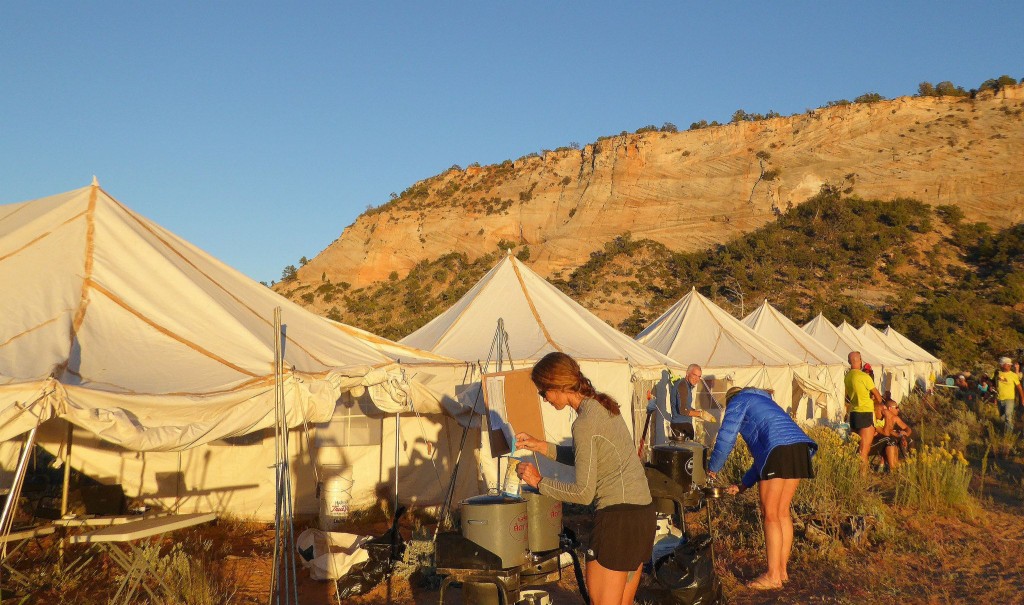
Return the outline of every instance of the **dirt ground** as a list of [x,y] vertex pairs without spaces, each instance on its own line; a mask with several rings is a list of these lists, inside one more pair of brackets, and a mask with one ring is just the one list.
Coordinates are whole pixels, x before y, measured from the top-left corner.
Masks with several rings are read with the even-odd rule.
[[[736,605],[766,605],[776,603],[882,604],[889,603],[933,605],[961,603],[1024,604],[1024,488],[1016,466],[998,482],[990,481],[977,514],[972,518],[916,514],[912,511],[895,511],[889,522],[898,524],[901,539],[884,544],[845,545],[837,543],[825,548],[798,537],[790,567],[791,580],[783,590],[761,592],[746,588],[744,584],[763,570],[763,554],[756,549],[729,550],[721,539],[715,553],[715,565],[729,603]],[[216,524],[174,534],[175,540],[164,540],[159,553],[166,558],[176,546],[198,564],[193,584],[201,584],[210,597],[189,596],[166,602],[217,605],[252,605],[268,603],[274,536],[273,528],[265,524],[225,520]],[[77,605],[108,602],[120,571],[103,556],[95,555],[76,577],[66,574],[49,577],[56,562],[56,539],[52,537],[29,545],[15,565],[36,579],[37,588],[12,600],[7,581],[2,588],[4,602]],[[344,599],[345,604],[427,605],[439,603],[438,577],[400,564],[391,576],[366,594]],[[307,570],[298,569],[298,602],[303,605],[337,604],[333,582],[311,580]],[[559,583],[544,586],[556,605],[582,603],[571,566],[564,569]],[[652,579],[645,575],[636,602],[642,605],[671,602],[652,588]],[[353,522],[352,532],[378,536],[389,527],[384,519]],[[416,531],[430,536],[432,527],[422,525],[422,520],[404,517],[401,532],[407,540]],[[575,515],[565,520],[583,536],[586,532],[589,516]],[[444,604],[462,605],[462,590],[454,586],[445,592]],[[76,546],[67,551],[68,560],[94,552]],[[312,522],[298,523],[296,534]]]
[[[791,581],[782,591],[756,591],[743,584],[760,573],[764,564],[761,553],[719,553],[715,564],[729,603],[736,605],[767,605],[776,603],[879,604],[892,603],[929,605],[969,603],[1011,604],[1024,602],[1024,512],[1019,504],[1010,506],[993,503],[971,520],[938,517],[921,519],[909,512],[904,519],[907,542],[903,548],[874,549],[870,546],[842,549],[834,563],[822,563],[810,544],[797,544],[791,569]],[[407,577],[393,576],[367,594],[346,599],[345,604],[438,605],[440,592],[419,573]],[[268,595],[270,557],[234,559],[237,574],[246,576],[239,603],[265,603]],[[299,595],[302,605],[336,604],[333,583],[311,581],[307,573],[299,572]],[[571,566],[563,570],[562,581],[545,587],[555,605],[582,603]],[[652,580],[645,576],[635,602],[642,604],[669,602],[662,594],[651,589]],[[443,602],[448,605],[463,604],[461,589],[449,587]]]

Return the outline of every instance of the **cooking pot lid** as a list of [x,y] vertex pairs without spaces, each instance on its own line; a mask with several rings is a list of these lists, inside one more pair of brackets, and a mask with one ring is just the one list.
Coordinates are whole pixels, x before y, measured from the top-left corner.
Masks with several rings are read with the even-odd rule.
[[685,442],[668,443],[656,445],[651,448],[653,451],[666,452],[688,452],[699,451],[705,449],[703,445],[695,441],[687,441]]
[[469,498],[463,501],[463,505],[482,505],[505,504],[512,504],[526,502],[523,498],[506,494],[484,494]]

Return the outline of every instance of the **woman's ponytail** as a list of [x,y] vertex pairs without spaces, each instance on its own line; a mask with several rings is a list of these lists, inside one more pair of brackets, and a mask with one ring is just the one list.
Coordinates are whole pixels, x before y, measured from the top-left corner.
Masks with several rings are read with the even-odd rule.
[[554,352],[546,355],[534,366],[530,376],[537,387],[543,389],[558,389],[580,393],[585,397],[595,399],[606,409],[614,415],[620,415],[620,406],[612,397],[604,393],[597,392],[588,378],[584,376],[577,362],[569,355],[559,352]]

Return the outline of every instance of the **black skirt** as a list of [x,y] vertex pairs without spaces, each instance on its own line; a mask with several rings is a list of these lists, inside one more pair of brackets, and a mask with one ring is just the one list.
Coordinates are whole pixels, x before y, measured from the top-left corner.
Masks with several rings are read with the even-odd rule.
[[770,453],[761,471],[760,480],[767,480],[779,478],[788,479],[795,479],[814,478],[814,473],[811,459],[812,455],[809,443],[798,443],[774,447]]
[[646,505],[620,504],[598,509],[586,557],[587,561],[596,560],[607,569],[626,572],[634,571],[643,563],[651,559],[656,528],[656,511],[653,503]]

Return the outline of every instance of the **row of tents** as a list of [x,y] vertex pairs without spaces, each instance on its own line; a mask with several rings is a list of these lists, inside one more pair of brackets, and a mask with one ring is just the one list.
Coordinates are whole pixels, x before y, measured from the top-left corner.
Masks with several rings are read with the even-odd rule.
[[[619,400],[630,431],[643,425],[652,398],[664,411],[671,396],[672,382],[692,362],[704,367],[699,405],[720,415],[722,396],[731,385],[771,388],[778,403],[803,422],[831,423],[842,420],[845,358],[851,350],[861,350],[885,388],[900,398],[941,372],[941,362],[891,328],[834,326],[820,315],[802,329],[766,302],[741,322],[693,289],[634,340],[608,325],[508,254],[452,307],[398,343],[310,313],[120,204],[95,182],[89,187],[0,208],[0,432],[0,464],[10,475],[25,433],[36,427],[38,443],[57,458],[100,482],[121,484],[129,496],[178,512],[213,511],[264,520],[274,516],[275,307],[282,309],[284,384],[296,513],[315,514],[317,484],[338,474],[351,482],[349,497],[354,508],[390,500],[395,488],[402,503],[439,504],[453,480],[456,500],[497,485],[496,468],[482,431],[481,373],[529,367],[550,351],[563,351],[577,359],[596,387]],[[543,406],[546,438],[558,442],[570,438],[571,413]],[[456,479],[451,477],[466,432],[469,436]]]

